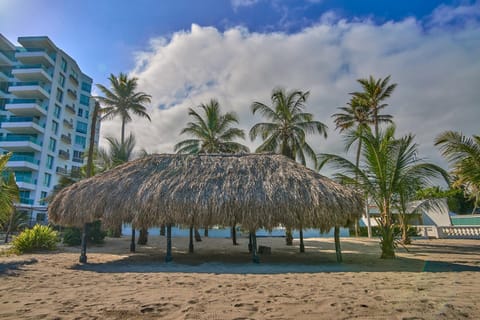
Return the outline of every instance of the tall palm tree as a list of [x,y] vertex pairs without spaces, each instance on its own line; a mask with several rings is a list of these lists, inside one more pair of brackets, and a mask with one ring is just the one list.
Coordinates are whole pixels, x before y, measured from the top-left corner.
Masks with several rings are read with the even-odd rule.
[[378,81],[371,76],[367,79],[359,79],[357,80],[361,85],[364,91],[360,92],[355,92],[351,93],[352,96],[360,100],[362,105],[368,106],[372,113],[372,118],[375,130],[375,135],[379,135],[379,122],[391,122],[392,115],[380,115],[379,112],[388,105],[383,101],[390,97],[397,85],[398,84],[389,84],[390,76],[388,76],[383,79],[379,78]]
[[453,168],[453,173],[458,179],[455,181],[454,186],[459,187],[463,186],[466,194],[473,202],[474,206],[472,213],[475,213],[480,206],[480,136],[476,135],[469,137],[464,136],[462,133],[453,131],[445,131],[435,138],[435,145],[440,147],[442,154],[449,162]]
[[[313,115],[304,111],[306,102],[309,96],[309,91],[303,92],[299,90],[295,90],[287,92],[284,89],[278,88],[272,91],[271,99],[272,107],[260,102],[255,102],[250,106],[254,115],[257,112],[271,122],[263,122],[255,124],[250,131],[250,137],[252,141],[260,135],[264,142],[257,148],[256,152],[263,152],[268,151],[278,153],[284,155],[293,160],[298,160],[305,165],[307,156],[314,162],[315,168],[317,165],[317,158],[315,153],[306,140],[306,134],[311,133],[317,133],[327,138],[327,126],[321,122],[313,120]],[[290,226],[286,226],[286,245],[293,245],[293,239]],[[300,226],[300,251],[304,253],[303,236],[303,231]]]
[[250,130],[250,137],[252,141],[260,135],[263,142],[256,150],[256,152],[263,152],[267,151],[282,154],[294,160],[299,160],[302,164],[306,165],[306,156],[310,158],[316,166],[317,162],[316,154],[306,141],[306,134],[311,133],[317,133],[327,138],[327,126],[321,122],[313,120],[313,114],[304,112],[306,102],[309,96],[309,91],[304,92],[297,90],[287,92],[283,89],[274,89],[271,96],[272,106],[270,107],[260,102],[254,102],[251,106],[253,114],[259,113],[271,122],[256,123]]
[[174,148],[177,153],[225,153],[250,152],[247,147],[232,140],[239,138],[244,138],[245,134],[243,130],[232,127],[233,124],[238,124],[238,119],[235,113],[229,112],[222,114],[220,110],[220,106],[217,100],[211,99],[208,104],[201,104],[199,107],[203,113],[203,116],[191,107],[188,113],[193,119],[181,132],[181,134],[187,134],[193,137],[193,138],[182,141],[176,144]]
[[[345,158],[331,154],[324,154],[320,156],[322,160],[331,163],[342,171],[335,176],[344,182],[357,186],[370,195],[380,211],[379,223],[381,228],[381,247],[382,251],[381,258],[390,259],[395,257],[395,248],[392,213],[392,209],[403,189],[414,181],[424,186],[431,182],[430,178],[443,177],[448,180],[446,172],[441,168],[433,164],[424,162],[416,157],[418,146],[413,142],[414,136],[410,134],[399,139],[395,139],[395,127],[392,125],[378,135],[372,133],[371,130],[367,130],[361,137],[363,144],[362,150],[363,160],[359,167]],[[357,176],[359,181],[354,181]]]
[[19,201],[19,189],[16,183],[14,173],[7,171],[6,165],[10,158],[12,154],[9,153],[4,155],[0,155],[0,217],[4,222],[8,221],[7,229],[5,239],[5,243],[7,243],[9,234],[11,230],[12,222],[14,218],[15,206],[13,205]]
[[147,114],[145,104],[150,103],[151,101],[151,96],[143,92],[136,92],[138,78],[129,78],[125,73],[120,73],[118,77],[112,74],[109,77],[111,88],[109,89],[99,83],[97,86],[105,96],[96,98],[104,107],[102,111],[103,115],[103,119],[111,119],[117,116],[120,116],[122,122],[121,133],[121,143],[124,143],[125,139],[125,127],[127,123],[132,121],[131,114],[146,118],[151,121],[149,115]]
[[[174,150],[178,153],[188,153],[192,154],[205,153],[226,153],[249,152],[248,147],[234,141],[237,137],[244,139],[246,133],[241,129],[232,127],[233,124],[238,124],[238,119],[235,113],[229,112],[222,114],[217,100],[211,99],[209,103],[200,105],[199,108],[203,111],[203,115],[190,107],[188,113],[193,119],[181,132],[181,134],[188,134],[194,138],[181,141],[174,146]],[[196,241],[202,241],[197,228],[191,225],[190,236],[190,251],[193,252],[193,248],[192,235],[194,230]],[[204,226],[205,230],[205,236],[208,236],[208,226]],[[232,237],[234,245],[236,244],[236,238]],[[232,230],[235,231],[234,225]]]

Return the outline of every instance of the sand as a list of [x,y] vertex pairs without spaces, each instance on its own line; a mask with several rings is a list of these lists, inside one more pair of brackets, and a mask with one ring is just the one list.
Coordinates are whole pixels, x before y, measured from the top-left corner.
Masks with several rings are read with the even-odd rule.
[[244,238],[239,239],[240,245],[234,247],[228,239],[205,239],[195,245],[195,254],[187,254],[187,238],[174,238],[174,262],[169,264],[163,262],[165,238],[151,236],[149,245],[137,247],[137,254],[128,254],[129,238],[107,239],[105,245],[88,248],[88,265],[78,265],[79,247],[61,247],[57,252],[12,256],[0,256],[0,318],[5,319],[480,319],[480,240],[416,240],[407,250],[398,248],[398,258],[392,261],[381,260],[378,239],[342,239],[344,263],[336,264],[333,239],[309,239],[305,241],[307,253],[298,254],[298,247],[285,247],[283,238],[259,238],[259,245],[272,246],[272,254],[262,256],[260,265],[251,263]]

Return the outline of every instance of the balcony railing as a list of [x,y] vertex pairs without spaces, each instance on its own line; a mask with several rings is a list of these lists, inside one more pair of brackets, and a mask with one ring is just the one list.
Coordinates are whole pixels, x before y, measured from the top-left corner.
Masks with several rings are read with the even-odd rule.
[[66,169],[63,167],[57,167],[56,170],[57,173],[60,174],[67,175],[68,173],[67,169]]
[[59,150],[59,157],[66,160],[69,160],[70,156],[69,152],[63,150]]
[[12,116],[8,119],[3,120],[3,122],[7,122],[11,123],[18,122],[32,122],[37,124],[40,125],[39,121],[37,118],[31,117],[24,117],[16,116]]
[[21,204],[33,205],[34,201],[33,199],[26,198],[22,198],[21,196],[20,201]]
[[15,179],[17,183],[20,182],[32,184],[36,184],[37,182],[37,180],[32,178],[33,177],[29,177],[17,176],[19,177],[15,177]]
[[50,93],[50,89],[49,89],[45,87],[45,83],[38,81],[22,81],[24,82],[17,81],[19,82],[15,82],[9,83],[9,85],[14,87],[23,86],[40,86],[41,88],[49,93]]
[[71,75],[70,73],[69,78],[74,85],[78,86],[79,84],[79,82],[77,78],[72,74]]
[[73,157],[72,160],[73,162],[82,163],[83,163],[83,158],[75,157]]
[[67,89],[67,93],[72,97],[75,99],[77,99],[77,94],[76,90]]
[[0,54],[1,53],[12,62],[15,62],[16,61],[15,56],[15,51],[7,50],[9,51],[5,50],[0,50]]
[[76,114],[76,111],[74,105],[72,105],[66,104],[65,107],[67,110],[73,114]]
[[36,160],[33,156],[17,155],[13,154],[9,159],[9,161],[23,161],[38,165],[40,162],[40,160]]
[[14,67],[14,69],[41,69],[45,71],[48,75],[53,76],[53,72],[51,71],[50,71],[41,64],[34,64],[28,65],[29,64],[25,65],[19,65]]
[[71,129],[73,129],[73,121],[69,121],[65,119],[63,120],[63,124],[67,127]]
[[66,143],[69,144],[71,144],[72,141],[71,136],[66,135],[62,134],[61,136],[61,140]]
[[19,141],[19,142],[26,141],[32,142],[36,144],[41,146],[43,144],[36,138],[31,136],[17,135],[7,135],[9,136],[0,137],[0,141],[12,142]]

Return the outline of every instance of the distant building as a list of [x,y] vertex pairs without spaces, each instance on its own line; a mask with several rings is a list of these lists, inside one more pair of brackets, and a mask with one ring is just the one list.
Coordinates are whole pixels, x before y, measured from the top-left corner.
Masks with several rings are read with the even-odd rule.
[[[32,222],[43,222],[46,218],[46,206],[45,199],[51,192],[61,176],[80,169],[84,162],[83,154],[88,146],[92,117],[93,101],[91,97],[92,79],[81,71],[75,60],[59,48],[46,36],[18,37],[18,43],[22,46],[15,46],[0,33],[0,153],[13,152],[7,166],[14,172],[20,191],[20,202],[17,208],[31,212]],[[96,141],[98,145],[99,126],[96,127]]]

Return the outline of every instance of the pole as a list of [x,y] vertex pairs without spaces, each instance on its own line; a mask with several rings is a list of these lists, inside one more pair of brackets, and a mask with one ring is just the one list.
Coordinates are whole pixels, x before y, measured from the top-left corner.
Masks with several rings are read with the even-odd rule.
[[367,220],[367,226],[368,238],[370,238],[372,237],[372,233],[370,217],[368,202],[368,197],[367,197],[366,201],[366,205],[365,208]]
[[82,235],[81,240],[81,254],[79,260],[80,263],[87,263],[86,249],[87,245],[87,241],[88,225],[86,222],[83,227]]
[[257,254],[257,249],[256,236],[256,232],[254,231],[255,232],[250,232],[251,237],[252,241],[252,261],[255,263],[259,263],[259,258]]
[[193,253],[194,252],[193,235],[193,228],[194,230],[193,224],[191,227],[190,225],[189,234],[189,253]]
[[169,262],[172,261],[172,248],[171,231],[171,224],[168,224],[167,227],[167,251],[166,253],[165,262]]
[[135,252],[136,249],[135,244],[135,229],[132,223],[132,233],[131,237],[130,252]]
[[338,263],[342,262],[342,256],[340,244],[340,228],[337,226],[334,227],[334,233],[335,245],[336,257]]

